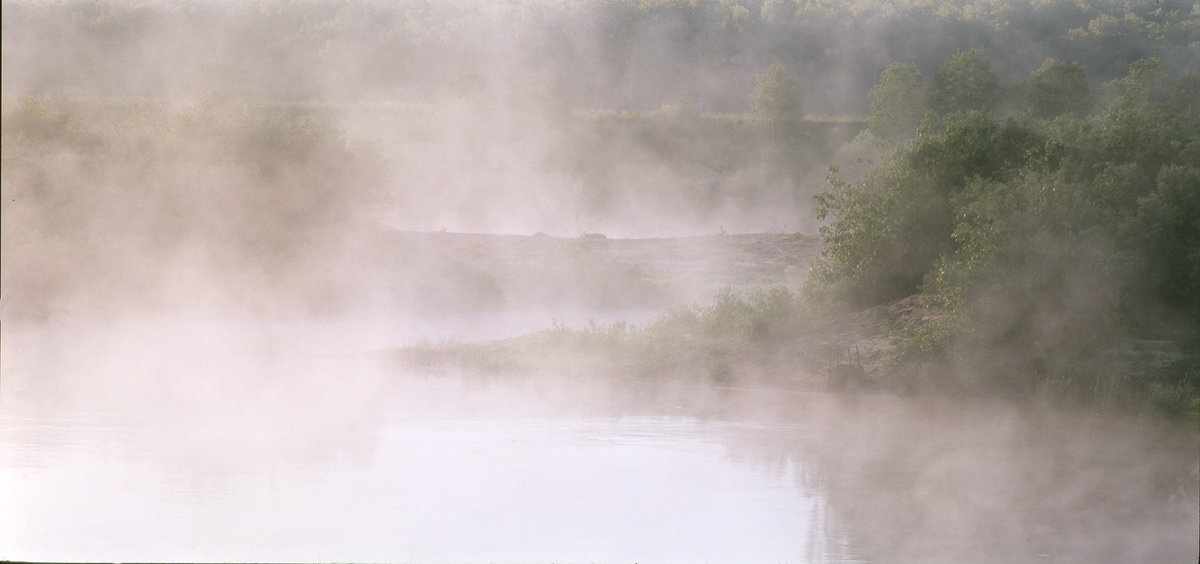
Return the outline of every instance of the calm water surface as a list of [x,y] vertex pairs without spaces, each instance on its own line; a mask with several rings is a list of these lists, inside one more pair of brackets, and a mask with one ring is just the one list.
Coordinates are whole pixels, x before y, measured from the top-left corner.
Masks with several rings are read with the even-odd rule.
[[[580,388],[415,375],[391,370],[375,357],[345,353],[361,348],[290,326],[242,334],[154,324],[134,327],[73,327],[6,333],[0,419],[0,558],[51,560],[166,560],[506,562],[760,561],[805,562],[854,560],[848,537],[829,522],[825,499],[802,460],[757,460],[733,455],[731,445],[746,439],[788,441],[820,432],[800,424],[765,424],[696,416],[676,406],[635,408]],[[288,346],[311,337],[308,348]]]
[[[776,469],[731,461],[721,440],[749,431],[733,423],[650,417],[523,419],[437,419],[387,422],[369,437],[338,435],[353,444],[342,452],[298,453],[291,460],[271,457],[195,461],[163,455],[160,440],[179,445],[163,431],[97,416],[75,420],[4,419],[3,509],[5,557],[75,560],[500,561],[826,561],[845,541],[827,528],[821,492],[802,487],[795,462]],[[759,430],[753,432],[794,433],[794,429]]]
[[532,378],[496,380],[414,374],[390,366],[347,332],[371,333],[382,344],[395,329],[346,325],[177,324],[160,322],[4,328],[0,390],[0,559],[186,561],[649,562],[1178,562],[1196,560],[1200,459],[1196,436],[1150,422],[977,404],[756,389]]

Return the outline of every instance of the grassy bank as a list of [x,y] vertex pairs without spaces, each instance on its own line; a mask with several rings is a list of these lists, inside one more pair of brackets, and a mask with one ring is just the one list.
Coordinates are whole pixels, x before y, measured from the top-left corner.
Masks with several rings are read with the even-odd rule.
[[1200,396],[1197,391],[1197,355],[1175,341],[1111,340],[1108,352],[1093,363],[1106,371],[1081,377],[1062,376],[1047,378],[1034,387],[1015,390],[1006,383],[989,382],[946,365],[931,366],[924,350],[942,320],[926,296],[916,296],[849,314],[831,315],[810,307],[798,292],[779,285],[766,288],[721,291],[708,305],[676,308],[642,327],[622,323],[573,327],[562,324],[519,338],[477,343],[448,342],[407,347],[391,352],[392,361],[404,369],[435,373],[449,371],[487,377],[546,375],[567,380],[595,378],[742,387],[765,387],[796,390],[999,398],[1063,408],[1146,414],[1200,428]]

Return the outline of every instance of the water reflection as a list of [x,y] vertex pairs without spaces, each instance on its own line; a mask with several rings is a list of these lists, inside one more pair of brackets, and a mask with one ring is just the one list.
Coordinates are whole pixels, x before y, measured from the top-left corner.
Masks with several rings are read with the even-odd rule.
[[0,409],[0,558],[53,560],[591,562],[797,562],[1002,561],[1009,562],[1188,561],[1197,551],[1200,452],[1195,436],[1150,422],[972,402],[808,393],[787,390],[542,377],[491,380],[398,373],[374,357],[337,349],[289,348],[281,336],[164,332],[159,329],[5,332]]
[[348,458],[331,451],[324,460],[230,460],[224,465],[200,467],[172,456],[163,457],[160,444],[116,419],[5,419],[3,479],[6,556],[58,559],[243,560],[589,561],[698,560],[717,562],[764,561],[824,561],[828,533],[821,492],[805,488],[797,479],[799,464],[768,474],[735,462],[726,455],[727,443],[749,430],[734,423],[679,417],[506,418],[490,417],[422,419],[399,413],[374,433],[369,457]]

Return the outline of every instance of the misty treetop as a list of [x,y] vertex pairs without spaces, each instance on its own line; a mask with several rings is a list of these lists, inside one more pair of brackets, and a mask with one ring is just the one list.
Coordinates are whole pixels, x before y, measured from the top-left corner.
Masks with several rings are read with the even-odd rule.
[[940,113],[962,112],[974,110],[981,111],[990,111],[994,109],[999,100],[999,82],[988,58],[977,49],[971,49],[947,57],[943,65],[934,77],[933,86],[930,98],[930,106]]
[[803,92],[797,79],[787,73],[782,63],[774,63],[764,74],[757,77],[755,88],[749,97],[752,105],[759,116],[772,123],[794,124],[803,120]]
[[322,110],[295,106],[207,103],[178,107],[165,102],[50,98],[24,98],[3,107],[2,157],[4,286],[13,298],[7,312],[17,315],[44,315],[62,310],[103,311],[109,308],[152,309],[168,297],[159,293],[172,285],[160,279],[170,275],[189,277],[197,294],[216,275],[235,294],[257,286],[275,286],[275,298],[287,294],[284,273],[313,259],[318,250],[339,246],[334,232],[359,221],[381,193],[385,171],[379,156],[348,141]]
[[900,352],[1020,391],[1054,382],[1097,389],[1116,365],[1103,354],[1118,337],[1180,339],[1200,325],[1200,226],[1198,222],[1200,5],[1176,0],[990,1],[653,0],[479,1],[269,0],[227,3],[117,0],[3,0],[3,286],[26,296],[33,315],[54,311],[79,296],[117,295],[134,302],[154,293],[157,260],[190,263],[187,273],[239,273],[224,290],[280,283],[279,273],[309,267],[304,293],[345,297],[361,288],[337,288],[328,261],[350,245],[337,237],[378,210],[398,222],[458,217],[481,228],[521,230],[512,201],[525,202],[527,220],[566,231],[592,228],[571,218],[645,227],[725,228],[728,217],[757,230],[806,229],[825,162],[845,164],[815,203],[827,249],[804,291],[809,299],[844,308],[868,307],[919,293],[939,310],[926,326],[901,340]]
[[[114,95],[222,96],[296,100],[387,100],[429,102],[470,78],[479,90],[498,95],[529,76],[551,76],[574,107],[650,111],[688,96],[704,111],[743,112],[751,106],[746,94],[765,70],[781,61],[802,85],[807,111],[819,114],[864,114],[867,108],[866,92],[890,63],[909,63],[936,86],[932,106],[964,110],[992,105],[989,72],[1003,83],[1016,83],[1049,58],[1081,65],[1093,86],[1120,77],[1134,60],[1155,57],[1174,73],[1200,58],[1200,11],[1193,2],[1170,0],[1039,2],[1033,0],[929,2],[920,1],[712,0],[538,0],[503,2],[463,2],[342,0],[231,2],[37,1],[3,1],[3,70],[6,92]],[[940,91],[939,81],[974,80],[974,101]],[[962,58],[953,68],[942,68],[950,55]],[[975,53],[987,55],[989,70]]]
[[[1194,88],[1196,73],[1172,74],[1160,60],[1148,59],[1131,63],[1127,75],[1107,85],[1117,97],[1100,113],[1086,116],[1077,66],[1050,60],[1034,72],[1031,114],[1044,120],[1001,118],[980,110],[928,114],[911,140],[900,144],[887,160],[856,183],[845,182],[833,173],[830,189],[816,198],[827,247],[805,290],[815,300],[857,308],[896,300],[921,291],[941,314],[919,334],[906,335],[901,348],[925,368],[943,366],[939,374],[970,375],[969,388],[983,382],[1018,394],[1049,386],[1082,386],[1098,395],[1102,384],[1125,373],[1111,356],[1116,338],[1173,339],[1187,345],[1200,337],[1200,118]],[[1185,399],[1200,388],[1194,365],[1183,382]]]
[[1064,114],[1086,115],[1090,111],[1092,104],[1091,92],[1082,66],[1076,62],[1066,63],[1050,57],[1036,70],[1032,73],[1029,96],[1031,113],[1038,118],[1051,118]]
[[869,118],[869,126],[872,131],[884,137],[892,137],[912,132],[924,116],[927,106],[926,96],[923,78],[915,64],[892,63],[882,73],[877,84],[869,90],[870,111]]

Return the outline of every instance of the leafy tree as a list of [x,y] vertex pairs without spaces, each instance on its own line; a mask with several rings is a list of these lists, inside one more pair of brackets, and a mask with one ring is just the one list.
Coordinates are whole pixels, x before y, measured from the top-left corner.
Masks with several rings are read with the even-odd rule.
[[1175,82],[1174,88],[1168,101],[1171,111],[1181,114],[1196,116],[1200,116],[1200,96],[1196,96],[1200,89],[1200,72],[1191,71],[1178,78]]
[[948,241],[951,214],[946,199],[935,193],[927,179],[906,165],[901,157],[894,156],[888,165],[874,170],[862,181],[852,184],[845,183],[833,172],[829,180],[833,189],[815,196],[818,220],[829,222],[819,228],[827,248],[814,266],[805,291],[811,299],[830,307],[862,307],[900,298],[915,293],[922,278],[945,248]]
[[810,289],[830,300],[860,306],[898,299],[916,292],[941,255],[953,250],[957,243],[952,234],[964,187],[981,180],[999,184],[1011,180],[1026,166],[1043,158],[1045,140],[1030,128],[1012,120],[997,122],[983,113],[973,112],[925,124],[911,145],[901,147],[883,166],[874,170],[858,183],[848,185],[835,176],[830,179],[834,190],[816,196],[818,220],[830,222],[820,229],[828,247],[814,268]]
[[1136,61],[1129,65],[1128,74],[1124,77],[1114,80],[1112,84],[1119,90],[1120,97],[1117,102],[1118,106],[1145,106],[1165,102],[1170,91],[1170,83],[1166,68],[1158,58],[1149,58]]
[[773,124],[790,124],[797,123],[803,119],[803,92],[797,78],[787,73],[782,63],[774,63],[763,76],[758,74],[754,91],[750,95],[750,102],[759,115]]
[[1004,181],[1017,174],[1021,168],[1042,156],[1044,141],[1041,135],[1028,126],[1011,119],[1000,122],[981,112],[969,112],[946,118],[939,123],[924,126],[913,146],[907,152],[907,165],[930,179],[939,194],[952,194],[958,192],[972,178],[981,178],[987,180]]
[[762,20],[772,24],[785,24],[790,23],[796,11],[796,7],[793,0],[766,0],[762,5],[760,9],[760,17]]
[[1085,115],[1091,108],[1091,98],[1085,74],[1082,67],[1077,63],[1066,63],[1049,57],[1032,75],[1029,103],[1034,116],[1041,118],[1050,118],[1065,114]]
[[[1113,362],[1122,355],[1118,337],[1129,335],[1178,339],[1200,333],[1200,121],[1193,102],[1183,95],[1195,81],[1189,74],[1175,79],[1153,59],[1130,64],[1129,75],[1112,83],[1118,97],[1101,117],[1068,116],[1030,124],[1013,120],[997,121],[984,112],[959,113],[925,122],[912,143],[900,146],[885,164],[852,185],[834,179],[833,189],[816,197],[826,248],[805,288],[808,295],[852,307],[874,305],[920,291],[940,315],[918,330],[896,336],[899,359],[929,382],[953,388],[1111,401],[1120,385],[1135,394],[1149,394],[1159,382],[1179,382],[1178,406],[1200,405],[1185,369],[1176,374],[1142,366],[1152,378],[1128,378],[1129,363]],[[1075,76],[1072,66],[1049,62],[1034,77]],[[1180,346],[1189,363],[1200,357],[1185,339]]]
[[1195,154],[1200,146],[1200,116],[1188,100],[1194,98],[1195,92],[1184,94],[1179,88],[1189,86],[1190,74],[1173,81],[1158,59],[1143,59],[1130,64],[1128,75],[1111,83],[1120,94],[1103,117],[1102,128],[1090,142],[1082,160],[1083,168],[1094,173],[1103,171],[1113,164],[1133,163],[1140,167],[1148,182],[1142,183],[1142,190],[1135,197],[1145,196],[1153,187],[1153,179],[1164,165],[1194,163]]
[[871,88],[869,93],[870,111],[868,124],[873,132],[883,137],[891,137],[912,133],[925,113],[926,107],[923,79],[915,64],[892,63],[883,71],[877,84]]
[[943,114],[973,110],[984,111],[992,111],[999,100],[999,82],[987,56],[976,48],[965,52],[958,52],[947,57],[933,81],[930,103],[934,110]]
[[1130,243],[1130,256],[1135,257],[1144,275],[1134,289],[1150,293],[1151,297],[1179,312],[1190,312],[1192,323],[1200,323],[1200,167],[1192,166],[1169,165],[1159,172],[1155,191],[1137,201],[1136,213],[1125,227],[1123,239]]

